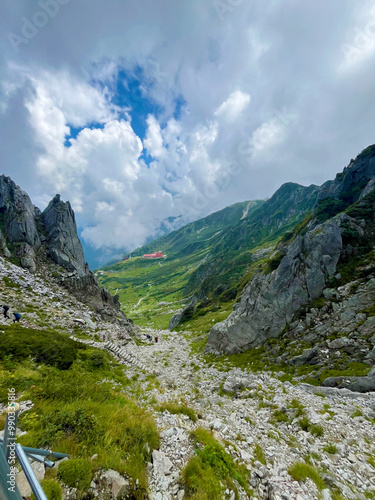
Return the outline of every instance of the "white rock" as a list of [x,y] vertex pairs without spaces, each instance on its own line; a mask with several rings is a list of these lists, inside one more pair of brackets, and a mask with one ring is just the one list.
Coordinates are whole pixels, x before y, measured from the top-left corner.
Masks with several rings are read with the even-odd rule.
[[166,454],[160,451],[156,450],[155,449],[152,453],[154,475],[158,477],[168,475],[171,473],[171,469],[173,468],[173,465],[169,458],[166,455]]
[[105,477],[112,490],[112,492],[115,498],[116,498],[122,489],[124,487],[129,485],[128,481],[123,477],[116,471],[109,469],[111,470],[107,470],[104,474],[104,478]]

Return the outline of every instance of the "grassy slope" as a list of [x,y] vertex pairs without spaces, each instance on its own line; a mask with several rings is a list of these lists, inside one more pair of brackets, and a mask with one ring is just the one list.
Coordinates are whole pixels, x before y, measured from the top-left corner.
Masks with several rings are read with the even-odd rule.
[[[295,184],[289,183],[282,186],[273,197],[265,202],[258,201],[251,203],[246,217],[242,217],[249,202],[239,203],[192,223],[133,252],[133,258],[108,267],[97,273],[100,283],[111,291],[119,294],[121,303],[126,314],[138,324],[166,328],[172,315],[187,302],[193,294],[208,301],[203,312],[216,312],[219,308],[228,314],[235,299],[246,283],[249,271],[265,256],[261,252],[269,253],[279,238],[298,223],[313,206],[316,195],[316,186],[306,188]],[[168,256],[165,260],[145,261],[138,256],[158,250],[162,251]]]
[[[34,407],[20,416],[19,427],[28,432],[18,440],[25,446],[52,448],[57,451],[70,454],[73,460],[69,461],[73,467],[75,458],[83,459],[80,468],[87,468],[88,482],[82,489],[88,489],[92,478],[98,470],[112,468],[130,477],[134,498],[143,498],[147,485],[146,465],[149,460],[150,450],[159,447],[159,438],[153,418],[138,406],[134,400],[124,394],[132,382],[124,372],[124,367],[119,365],[105,352],[76,343],[57,330],[44,330],[30,329],[18,324],[2,327],[2,348],[0,352],[0,403],[7,403],[8,388],[14,388],[20,400],[33,400]],[[49,479],[56,479],[56,469],[48,471]],[[66,475],[65,482],[73,481],[72,472]],[[0,428],[4,428],[4,416],[0,420]],[[97,455],[96,460],[89,460],[93,455]]]
[[[173,313],[181,307],[185,296],[184,291],[192,274],[207,257],[217,241],[218,237],[229,227],[239,221],[248,205],[248,201],[234,205],[198,221],[194,222],[135,251],[131,260],[123,261],[98,272],[99,282],[112,292],[118,292],[122,306],[127,315],[135,320],[137,324],[166,328]],[[164,251],[168,258],[154,261],[144,260],[138,256],[158,250]],[[249,208],[249,213],[263,203],[259,201]]]

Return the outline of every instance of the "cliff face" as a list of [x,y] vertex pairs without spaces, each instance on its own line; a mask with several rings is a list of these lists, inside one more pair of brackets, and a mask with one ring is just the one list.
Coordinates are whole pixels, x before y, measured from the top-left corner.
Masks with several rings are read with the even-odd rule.
[[77,234],[77,230],[74,213],[69,202],[64,203],[60,198],[60,195],[56,195],[51,201],[41,216],[44,228],[47,234],[46,244],[48,249],[49,254],[53,260],[67,270],[76,271],[80,275],[85,275],[85,261],[82,246]]
[[83,275],[87,272],[85,268],[84,256],[81,244],[78,238],[74,213],[69,203],[63,203],[57,194],[42,214],[38,208],[34,207],[28,195],[8,177],[1,175],[0,180],[0,248],[4,256],[17,258],[24,267],[35,273],[38,266],[38,251],[42,248],[46,249],[52,261],[69,271],[76,271],[79,275]]
[[223,351],[227,353],[237,353],[261,345],[266,339],[277,337],[291,321],[295,313],[304,305],[320,296],[325,286],[325,279],[334,275],[342,246],[342,241],[339,219],[316,227],[304,236],[298,236],[288,248],[277,269],[270,274],[262,273],[255,276],[250,282],[244,291],[240,302],[237,307],[225,321],[217,324],[211,329],[206,349],[210,351]]
[[90,304],[94,309],[108,320],[117,321],[132,331],[132,322],[121,312],[119,302],[104,289],[99,287],[97,280],[85,263],[83,249],[77,234],[76,222],[74,213],[69,202],[63,202],[59,194],[55,196],[43,212],[33,205],[28,195],[8,177],[1,175],[0,180],[0,254],[27,269],[32,273],[39,272],[45,275],[47,273],[77,297],[80,301]]
[[347,211],[357,200],[367,200],[370,196],[375,184],[375,146],[365,149],[334,181],[327,182],[320,188],[311,220],[305,226],[301,234],[296,233],[290,243],[279,243],[274,261],[277,265],[274,271],[262,269],[252,278],[243,293],[240,302],[235,305],[234,310],[226,320],[215,325],[210,331],[206,348],[207,352],[237,353],[263,344],[267,339],[279,337],[297,316],[299,311],[319,298],[329,282],[336,276],[338,263],[344,259],[349,259],[357,254],[360,248],[364,248],[363,240],[371,238],[374,213],[373,203],[368,202],[365,209],[360,207]]

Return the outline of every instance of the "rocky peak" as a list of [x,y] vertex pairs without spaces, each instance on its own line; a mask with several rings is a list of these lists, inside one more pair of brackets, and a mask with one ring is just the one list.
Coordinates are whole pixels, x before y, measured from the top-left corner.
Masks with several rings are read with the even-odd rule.
[[49,254],[54,261],[65,269],[78,272],[78,274],[82,275],[86,274],[84,255],[81,243],[77,234],[77,228],[74,213],[69,202],[63,202],[58,193],[51,201],[47,207],[41,215],[41,220],[46,233],[46,243]]
[[110,293],[100,288],[96,279],[85,262],[82,246],[77,234],[77,228],[74,212],[69,202],[62,201],[59,193],[54,197],[43,212],[33,205],[28,195],[8,177],[1,175],[0,180],[0,254],[27,269],[33,273],[37,272],[45,277],[52,278],[80,300],[88,304],[98,313],[109,321],[113,321],[126,325],[131,329],[130,322],[120,309],[118,300],[114,300]]
[[352,203],[358,199],[361,193],[369,183],[373,182],[375,175],[375,145],[368,147],[359,154],[356,159],[351,161],[347,167],[340,173],[336,177],[333,181],[328,181],[321,186],[317,201],[318,203],[323,200],[328,198],[339,199]]
[[8,177],[0,175],[0,209],[1,225],[6,237],[11,244],[25,243],[33,247],[40,245],[40,240],[35,221],[35,209],[28,195]]

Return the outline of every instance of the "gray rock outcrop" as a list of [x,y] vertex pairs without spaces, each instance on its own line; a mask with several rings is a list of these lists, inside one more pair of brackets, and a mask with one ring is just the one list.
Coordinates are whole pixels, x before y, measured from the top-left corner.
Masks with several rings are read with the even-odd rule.
[[65,269],[72,271],[76,271],[81,275],[85,274],[85,264],[84,255],[81,243],[78,237],[75,216],[73,211],[69,202],[63,202],[58,193],[49,204],[42,214],[41,218],[47,235],[47,240],[46,242],[49,254],[54,261]]
[[375,154],[374,156],[375,146],[370,146],[360,153],[356,159],[351,161],[349,165],[345,168],[342,173],[338,174],[333,181],[328,181],[321,186],[317,201],[321,201],[327,198],[332,198],[337,199],[340,197],[344,197],[345,193],[349,193],[355,185],[358,189],[356,190],[357,196],[355,197],[362,197],[369,193],[374,188],[375,166]]
[[322,384],[323,387],[336,387],[340,389],[347,389],[351,391],[362,393],[371,392],[375,392],[375,374],[370,376],[358,377],[353,376],[351,377],[344,376],[334,377],[330,377],[324,380]]
[[83,276],[87,271],[85,266],[83,249],[78,237],[74,213],[69,202],[64,203],[57,194],[42,214],[32,203],[28,195],[8,177],[3,174],[0,178],[0,250],[3,255],[8,258],[12,256],[18,259],[21,266],[35,272],[38,267],[38,253],[41,248],[46,248],[49,255],[54,262],[69,271],[74,271]]
[[28,195],[8,177],[0,175],[0,254],[7,258],[13,257],[18,264],[32,273],[49,270],[49,274],[72,293],[82,302],[89,304],[97,312],[108,321],[116,322],[126,328],[128,332],[133,332],[133,324],[121,310],[118,298],[114,299],[109,292],[99,286],[96,278],[85,263],[83,249],[77,233],[77,229],[74,212],[69,202],[63,202],[57,193],[42,214],[38,208],[34,207]]
[[277,269],[268,275],[264,272],[254,276],[243,293],[240,303],[226,320],[215,325],[210,331],[206,347],[206,352],[215,352],[236,353],[259,346],[267,339],[278,337],[292,320],[297,311],[320,296],[325,288],[326,280],[334,275],[341,254],[342,242],[340,223],[346,216],[339,216],[321,225],[317,225],[303,236],[299,236],[286,248],[286,252]]
[[11,253],[7,246],[7,243],[5,237],[0,229],[0,250],[2,254],[3,255],[8,258],[10,258],[12,254]]
[[23,191],[8,177],[3,174],[0,178],[0,226],[2,229],[0,237],[0,245],[3,255],[9,258],[12,254],[20,258],[21,264],[32,271],[36,269],[35,255],[31,249],[39,247],[41,243],[35,220],[36,211],[28,195]]

